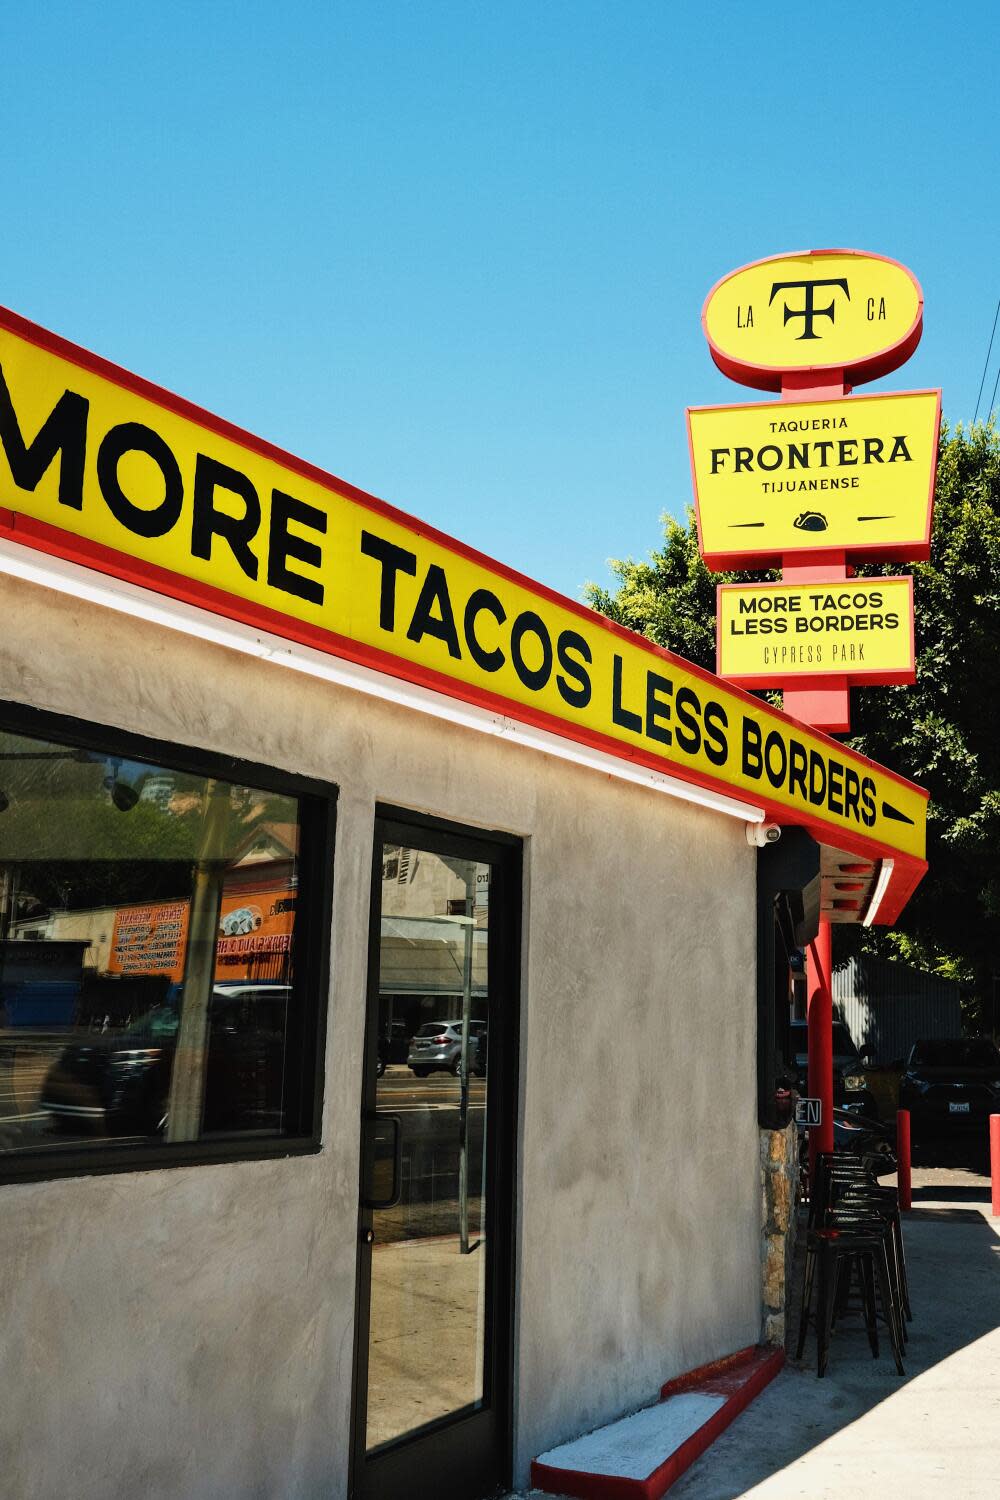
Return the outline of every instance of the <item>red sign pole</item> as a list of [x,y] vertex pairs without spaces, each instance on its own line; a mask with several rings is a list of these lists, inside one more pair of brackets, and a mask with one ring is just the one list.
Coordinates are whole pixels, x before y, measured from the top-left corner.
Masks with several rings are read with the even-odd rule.
[[[830,922],[821,917],[817,937],[810,946],[807,1013],[808,1031],[808,1085],[810,1095],[821,1100],[821,1125],[810,1133],[810,1171],[813,1176],[817,1152],[830,1153],[834,1148],[833,1109],[834,1105],[832,1027],[832,935]],[[847,733],[850,727],[849,690],[846,678],[829,677],[808,680],[783,688],[783,709],[807,725],[831,732]],[[849,576],[844,552],[797,553],[783,558],[782,580],[789,583],[839,583]],[[827,372],[819,379],[809,373],[787,373],[782,378],[782,401],[814,401],[838,399],[851,394],[842,372]]]

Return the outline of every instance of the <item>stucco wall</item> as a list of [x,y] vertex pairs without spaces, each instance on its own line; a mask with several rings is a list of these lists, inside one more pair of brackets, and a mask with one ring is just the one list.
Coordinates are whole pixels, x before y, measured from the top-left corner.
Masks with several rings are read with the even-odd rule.
[[378,799],[527,837],[518,1219],[516,1479],[540,1449],[652,1397],[665,1377],[753,1341],[758,1333],[760,1201],[754,1104],[754,859],[738,822],[591,772],[25,585],[0,582],[0,696],[332,780],[340,785],[323,1153],[293,1160],[173,1169],[0,1188],[0,1472],[10,1500],[239,1497],[340,1497],[346,1490],[354,1305],[358,1125],[373,808]]

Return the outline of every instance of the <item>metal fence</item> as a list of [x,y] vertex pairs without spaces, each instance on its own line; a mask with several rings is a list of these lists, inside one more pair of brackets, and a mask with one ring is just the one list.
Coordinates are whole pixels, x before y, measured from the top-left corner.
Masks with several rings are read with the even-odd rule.
[[907,1056],[916,1039],[962,1036],[959,983],[895,962],[868,957],[853,958],[833,974],[834,1018],[845,1023],[860,1051],[869,1053],[872,1063],[887,1064]]

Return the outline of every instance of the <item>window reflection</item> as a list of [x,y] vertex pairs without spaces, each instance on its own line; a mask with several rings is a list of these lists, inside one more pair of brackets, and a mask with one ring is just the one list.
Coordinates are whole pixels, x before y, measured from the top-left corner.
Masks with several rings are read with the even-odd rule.
[[432,1422],[469,1413],[484,1403],[487,1336],[485,1305],[487,1248],[486,1127],[490,1001],[488,980],[490,865],[421,849],[383,845],[378,944],[379,948],[377,1113],[399,1119],[401,1134],[401,1195],[396,1205],[373,1213],[366,1441],[370,1453],[400,1440]]
[[300,810],[297,798],[0,730],[0,1153],[45,1150],[117,1139],[191,1141],[218,1132],[281,1134],[286,1127],[285,1054],[294,1021],[293,1002]]

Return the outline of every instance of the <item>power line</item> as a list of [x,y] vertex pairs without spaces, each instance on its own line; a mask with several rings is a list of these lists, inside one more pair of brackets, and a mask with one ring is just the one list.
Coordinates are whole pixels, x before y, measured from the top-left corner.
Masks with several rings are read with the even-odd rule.
[[990,410],[991,414],[995,409],[996,398],[998,386],[1000,383],[1000,366],[998,366],[997,376],[995,381],[991,398]]
[[[997,326],[998,317],[1000,317],[1000,298],[998,302],[982,377],[973,420],[977,421],[980,400],[982,395],[987,371]],[[993,394],[993,400],[995,401],[997,387],[995,383]],[[998,377],[1000,377],[1000,368],[998,368]]]

